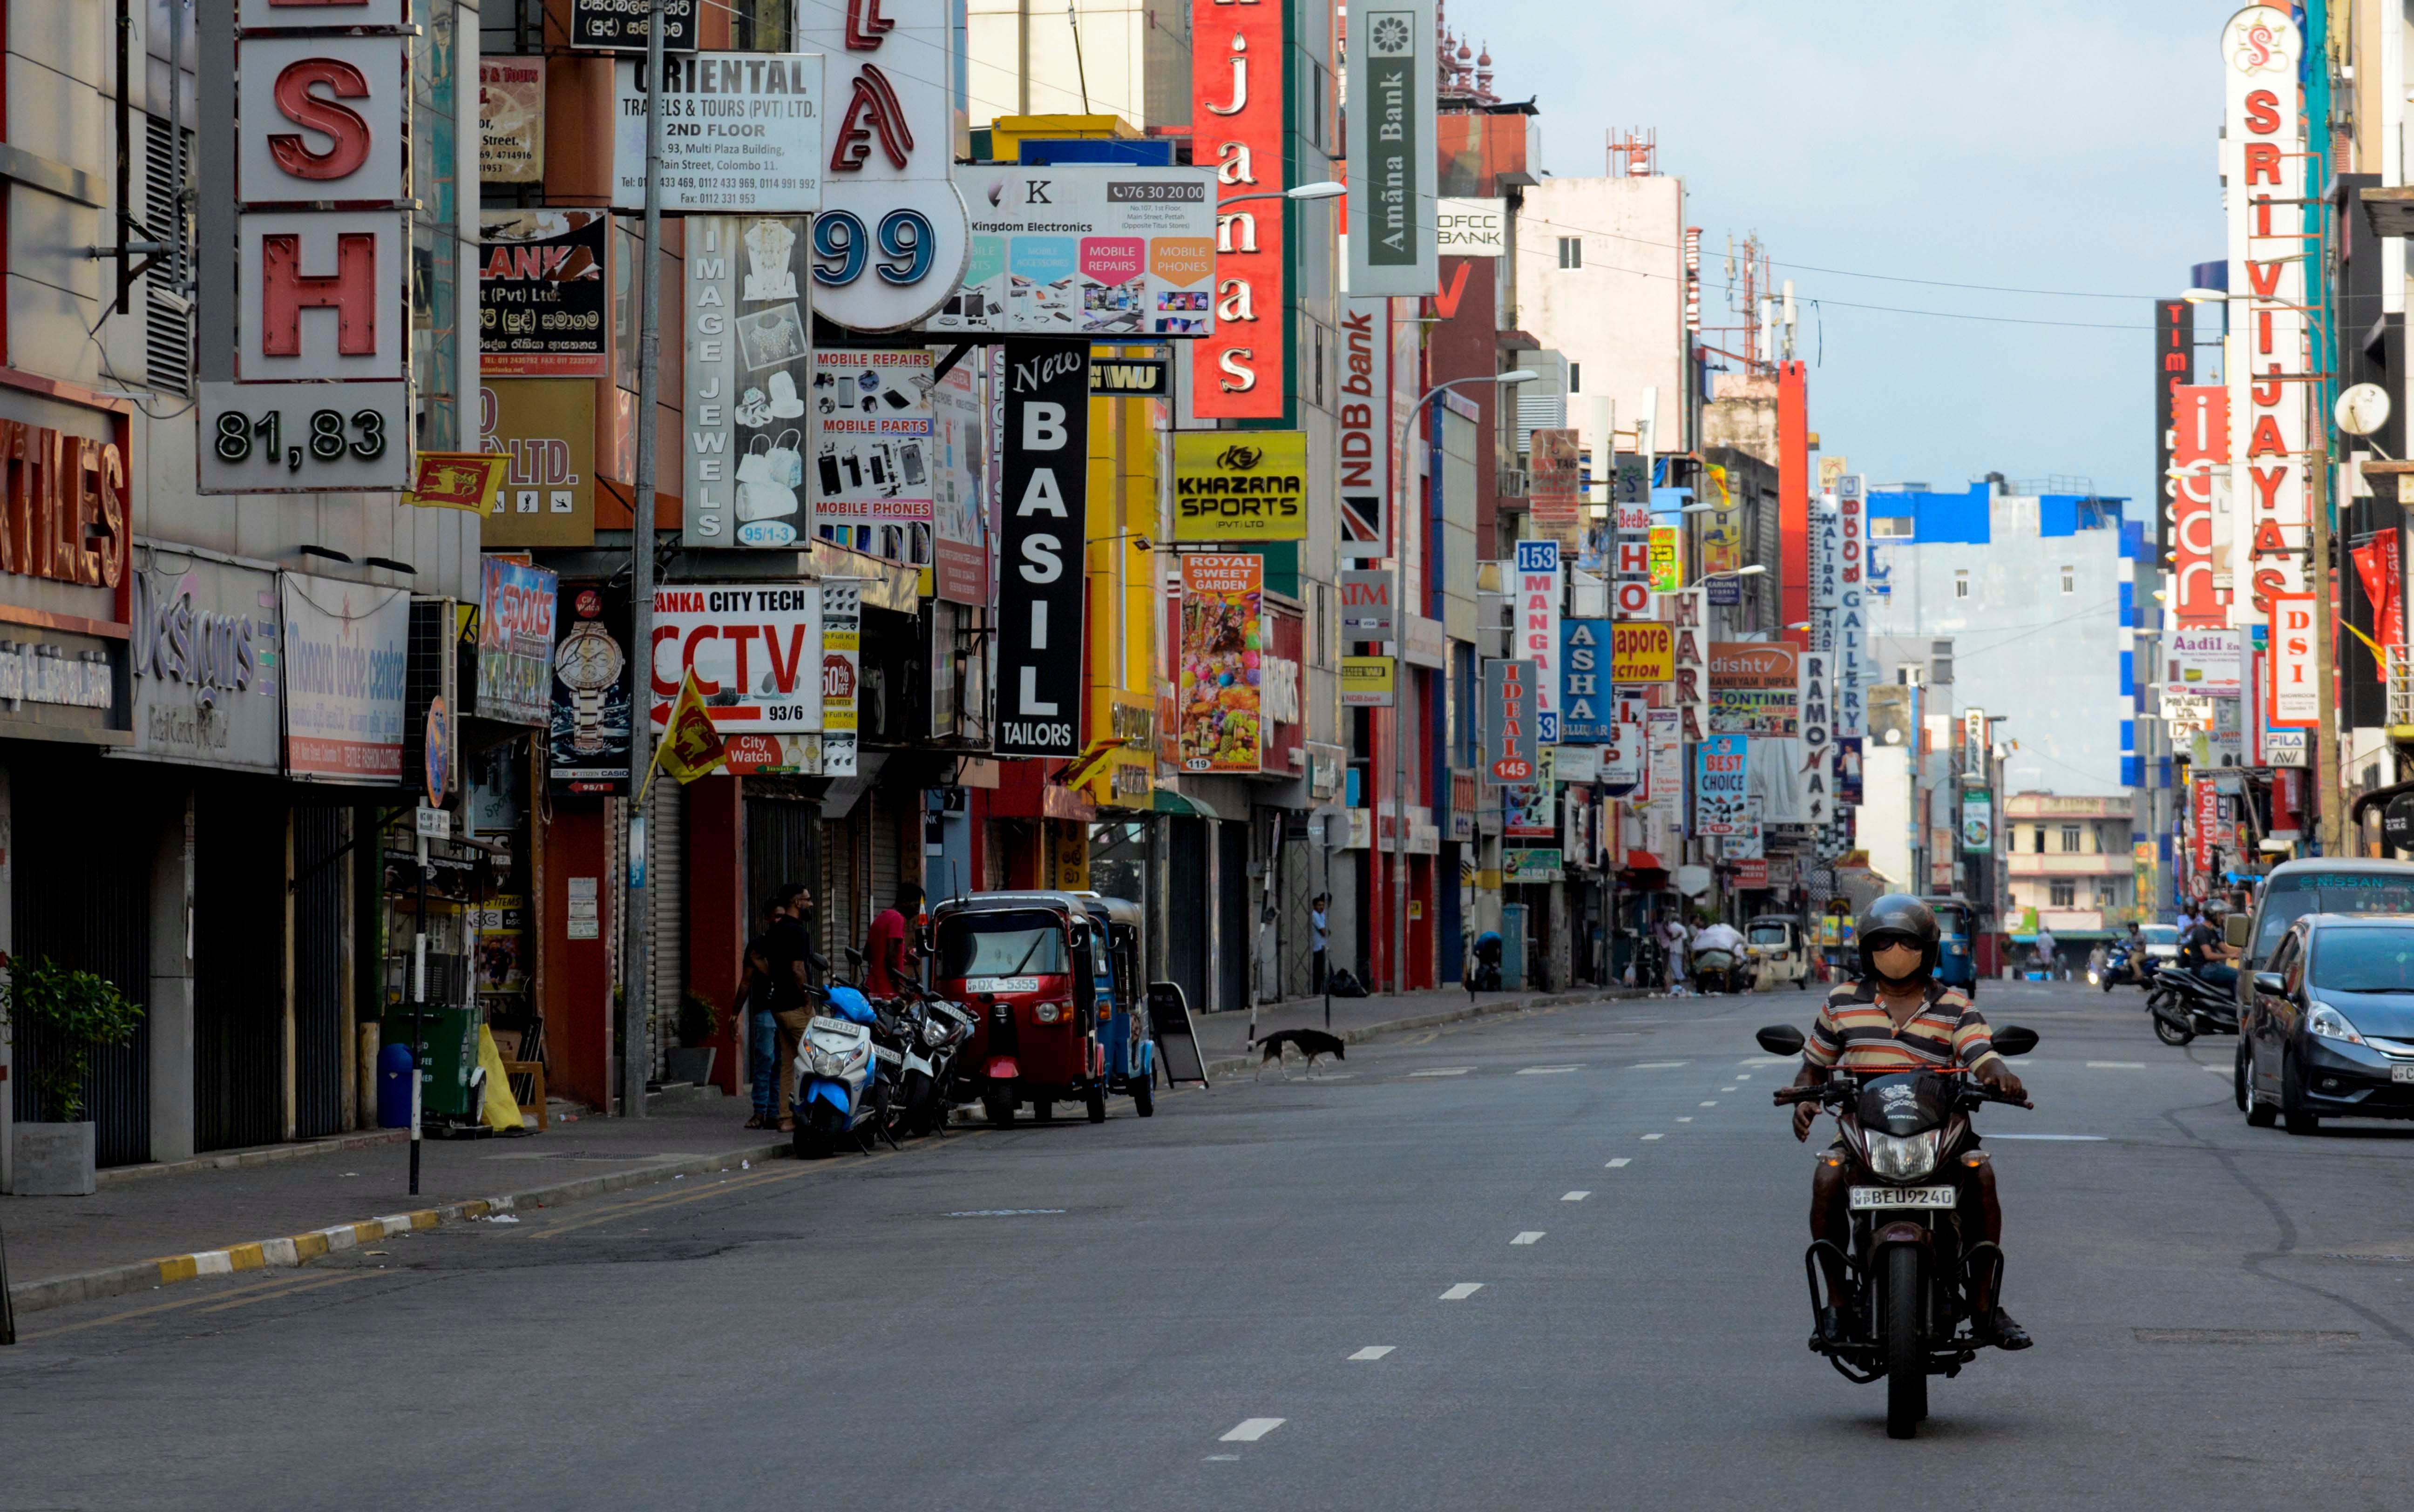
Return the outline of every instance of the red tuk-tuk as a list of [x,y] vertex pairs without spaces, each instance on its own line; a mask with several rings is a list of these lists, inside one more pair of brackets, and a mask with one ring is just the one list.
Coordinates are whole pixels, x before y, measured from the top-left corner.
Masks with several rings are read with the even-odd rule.
[[1099,1025],[1103,974],[1111,983],[1111,965],[1106,935],[1082,897],[1065,891],[980,893],[942,902],[932,912],[935,953],[934,991],[965,1006],[977,1019],[973,1037],[959,1060],[961,1085],[976,1095],[992,1125],[1010,1124],[1019,1105],[1028,1103],[1037,1119],[1048,1119],[1054,1101],[1081,1101],[1092,1122],[1104,1121],[1110,1069]]

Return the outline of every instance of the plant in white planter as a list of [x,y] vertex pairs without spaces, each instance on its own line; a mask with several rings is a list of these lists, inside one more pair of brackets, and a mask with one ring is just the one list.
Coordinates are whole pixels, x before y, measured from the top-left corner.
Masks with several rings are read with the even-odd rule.
[[0,978],[0,1024],[31,1026],[42,1034],[33,1077],[39,1120],[14,1125],[14,1192],[22,1195],[81,1195],[96,1191],[95,1125],[84,1118],[83,1087],[94,1055],[127,1042],[139,1029],[144,1011],[97,973],[71,970],[48,959],[9,958]]
[[693,986],[684,992],[676,1015],[675,1030],[682,1047],[666,1052],[666,1080],[702,1085],[709,1081],[717,1050],[712,1043],[717,1036],[725,1016],[721,1005]]

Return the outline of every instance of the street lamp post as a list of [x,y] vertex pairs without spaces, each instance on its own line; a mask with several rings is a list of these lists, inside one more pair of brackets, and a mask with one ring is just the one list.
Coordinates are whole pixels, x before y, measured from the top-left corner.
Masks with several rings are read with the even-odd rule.
[[1407,823],[1404,719],[1406,679],[1403,669],[1407,622],[1405,548],[1408,493],[1406,482],[1405,438],[1419,411],[1439,394],[1466,385],[1489,383],[1505,386],[1532,382],[1539,375],[1534,369],[1518,369],[1504,373],[1450,380],[1427,390],[1404,414],[1395,432],[1393,464],[1396,500],[1392,525],[1394,565],[1391,605],[1394,651],[1393,737],[1393,940],[1390,966],[1390,989],[1395,997],[1405,991],[1407,885],[1405,838]]

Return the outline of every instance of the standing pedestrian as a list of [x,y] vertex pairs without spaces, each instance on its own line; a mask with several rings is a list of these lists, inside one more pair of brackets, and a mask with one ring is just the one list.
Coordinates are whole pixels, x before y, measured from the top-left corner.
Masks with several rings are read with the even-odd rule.
[[2035,951],[2039,965],[2049,981],[2054,979],[2058,968],[2056,954],[2057,942],[2049,926],[2041,924],[2035,938]]
[[919,912],[921,895],[916,884],[901,882],[892,907],[880,912],[872,921],[866,937],[866,992],[872,997],[892,998],[901,992],[901,981],[919,976],[909,965],[911,919]]
[[1311,901],[1311,956],[1312,976],[1311,995],[1320,995],[1324,992],[1327,980],[1329,937],[1328,913],[1331,895],[1320,893]]
[[1667,964],[1668,987],[1673,994],[1681,996],[1687,993],[1688,958],[1691,936],[1679,913],[1673,913],[1660,926]]
[[794,1063],[797,1048],[812,1016],[812,989],[818,986],[827,963],[813,951],[809,923],[813,910],[812,894],[801,884],[786,883],[773,897],[779,916],[766,936],[766,954],[775,1015],[779,1026],[777,1129],[784,1133],[793,1131]]
[[779,1119],[777,1089],[780,1075],[780,1028],[770,967],[769,933],[782,915],[777,904],[767,898],[762,911],[759,929],[744,946],[738,1005],[746,1027],[753,1115],[744,1127],[754,1130],[775,1129]]

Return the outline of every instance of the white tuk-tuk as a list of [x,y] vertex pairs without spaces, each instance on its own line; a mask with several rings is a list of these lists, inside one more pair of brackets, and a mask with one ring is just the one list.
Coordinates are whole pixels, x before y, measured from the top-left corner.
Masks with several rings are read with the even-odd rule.
[[1798,990],[1807,988],[1810,975],[1809,953],[1800,926],[1792,915],[1771,914],[1752,918],[1745,928],[1746,948],[1751,964],[1754,990],[1767,990],[1789,983]]

